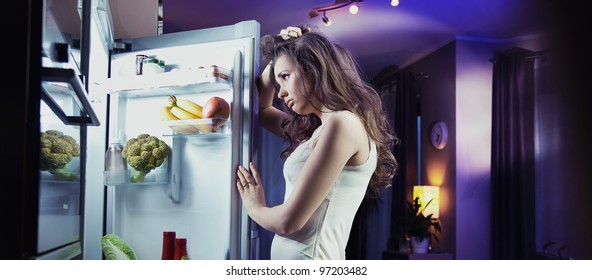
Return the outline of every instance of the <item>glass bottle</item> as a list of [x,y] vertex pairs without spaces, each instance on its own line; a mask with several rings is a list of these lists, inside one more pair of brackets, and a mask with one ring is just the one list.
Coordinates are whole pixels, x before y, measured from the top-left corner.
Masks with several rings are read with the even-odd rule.
[[175,246],[176,236],[176,232],[172,231],[164,231],[163,234],[162,256],[161,259],[164,260],[172,260],[174,259],[176,244]]
[[112,186],[119,185],[127,183],[127,163],[125,159],[122,155],[123,148],[120,138],[113,138],[109,147],[106,153],[105,160],[104,181],[104,185],[108,186]]
[[147,55],[139,54],[137,55],[136,56],[136,75],[142,75],[143,73],[143,61],[149,57]]
[[187,260],[189,259],[187,251],[187,239],[185,238],[176,238],[175,243],[175,249],[174,260]]

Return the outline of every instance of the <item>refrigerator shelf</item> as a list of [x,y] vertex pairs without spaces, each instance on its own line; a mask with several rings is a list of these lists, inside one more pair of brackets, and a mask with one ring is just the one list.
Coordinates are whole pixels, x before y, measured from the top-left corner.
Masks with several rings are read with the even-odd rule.
[[203,75],[203,71],[191,70],[178,70],[180,71],[167,72],[158,74],[148,75],[129,76],[109,79],[104,83],[106,91],[111,94],[116,94],[132,98],[172,95],[179,95],[191,93],[212,92],[231,89],[231,85],[229,81],[222,78],[209,75]]
[[74,180],[61,180],[53,178],[53,175],[49,174],[45,174],[47,175],[41,175],[40,181],[47,184],[51,185],[73,187],[78,187],[80,186],[80,182],[79,178],[78,178]]
[[59,174],[54,175],[48,171],[40,171],[40,179],[41,181],[50,182],[58,182],[62,183],[75,182],[79,182],[80,180],[80,175],[78,171],[79,170],[70,170],[71,174],[67,176],[61,178]]
[[80,157],[74,157],[70,162],[63,167],[63,171],[67,171],[66,173],[61,175],[57,173],[54,176],[50,171],[46,170],[39,170],[39,177],[40,181],[47,182],[52,182],[66,184],[70,183],[70,182],[79,184],[80,180]]
[[208,118],[204,119],[194,119],[178,120],[164,121],[164,124],[170,128],[171,128],[171,133],[163,135],[166,136],[182,136],[199,135],[200,137],[208,135],[213,136],[225,135],[230,134],[229,127],[230,120],[221,118]]

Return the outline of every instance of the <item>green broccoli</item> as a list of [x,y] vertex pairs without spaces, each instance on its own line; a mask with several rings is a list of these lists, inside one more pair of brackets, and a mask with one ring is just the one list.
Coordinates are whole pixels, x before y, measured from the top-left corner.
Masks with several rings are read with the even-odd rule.
[[154,169],[160,166],[164,161],[170,152],[169,146],[162,140],[148,134],[139,134],[136,138],[132,138],[127,141],[123,149],[122,154],[127,161],[129,165],[135,169],[135,172],[131,176],[130,181],[135,183],[140,182],[144,182],[145,176]]
[[44,132],[41,132],[40,141],[41,146],[40,161],[40,169],[43,171],[48,171],[54,175],[58,179],[71,181],[77,179],[77,174],[69,170],[66,166],[74,157],[80,157],[80,147],[74,138],[57,130],[48,130]]
[[107,234],[101,238],[102,249],[106,259],[109,260],[136,260],[137,257],[134,251],[130,245],[118,236],[114,234]]

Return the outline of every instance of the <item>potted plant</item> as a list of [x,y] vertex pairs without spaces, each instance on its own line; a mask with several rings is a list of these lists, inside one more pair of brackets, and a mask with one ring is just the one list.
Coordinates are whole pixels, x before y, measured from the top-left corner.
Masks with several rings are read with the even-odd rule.
[[413,203],[407,201],[407,206],[402,229],[406,236],[409,237],[411,243],[411,247],[414,253],[426,253],[429,244],[430,237],[434,237],[437,242],[439,242],[438,236],[436,234],[442,231],[438,220],[432,218],[432,214],[425,216],[422,211],[431,203],[431,199],[423,208],[417,196]]

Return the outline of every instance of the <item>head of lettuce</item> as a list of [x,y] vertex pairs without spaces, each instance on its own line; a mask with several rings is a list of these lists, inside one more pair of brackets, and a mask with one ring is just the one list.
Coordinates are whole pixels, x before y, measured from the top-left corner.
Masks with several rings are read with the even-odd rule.
[[107,234],[101,238],[102,248],[104,255],[107,260],[137,260],[137,257],[134,251],[130,245],[118,236],[114,234]]

